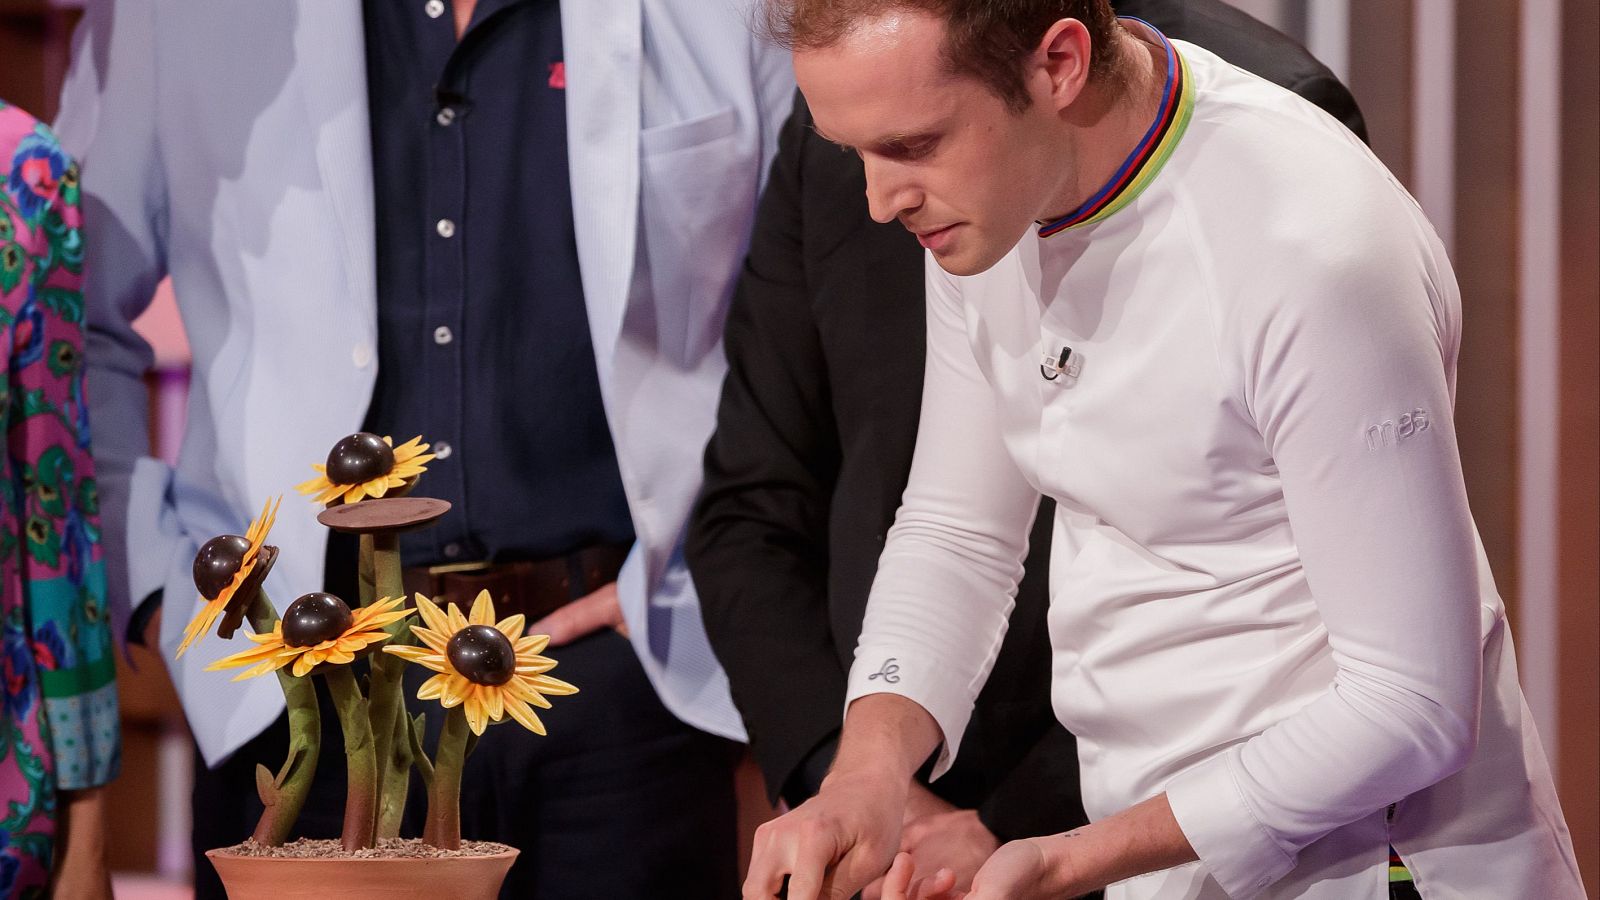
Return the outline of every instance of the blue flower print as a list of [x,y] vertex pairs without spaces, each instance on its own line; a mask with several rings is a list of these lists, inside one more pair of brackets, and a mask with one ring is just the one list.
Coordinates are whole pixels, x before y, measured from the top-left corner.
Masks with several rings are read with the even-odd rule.
[[34,692],[35,662],[30,644],[22,629],[14,625],[6,625],[0,635],[0,677],[3,681],[3,703],[6,716],[12,721],[22,721],[31,709]]
[[19,211],[28,223],[37,223],[47,208],[70,164],[69,158],[45,126],[41,124],[20,140],[13,155],[6,187],[16,200]]

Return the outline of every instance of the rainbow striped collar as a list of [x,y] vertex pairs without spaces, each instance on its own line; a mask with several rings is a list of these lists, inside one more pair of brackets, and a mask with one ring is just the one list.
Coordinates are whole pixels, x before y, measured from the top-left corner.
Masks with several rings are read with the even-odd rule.
[[1040,225],[1039,237],[1048,237],[1066,230],[1099,222],[1132,203],[1157,175],[1183,135],[1191,117],[1194,105],[1194,86],[1187,63],[1169,40],[1158,30],[1141,20],[1124,17],[1149,29],[1160,41],[1166,52],[1167,71],[1158,113],[1154,122],[1110,180],[1081,206],[1064,216]]

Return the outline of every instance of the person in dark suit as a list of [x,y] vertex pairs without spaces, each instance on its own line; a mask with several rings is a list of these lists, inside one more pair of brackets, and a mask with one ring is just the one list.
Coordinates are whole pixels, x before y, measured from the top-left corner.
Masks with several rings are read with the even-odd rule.
[[[816,793],[837,749],[848,672],[883,542],[907,482],[920,413],[924,347],[923,250],[899,223],[876,224],[868,213],[861,161],[815,134],[804,98],[797,95],[759,211],[750,251],[731,308],[724,339],[730,366],[706,460],[706,480],[687,535],[686,555],[700,595],[708,636],[725,669],[771,797],[796,805]],[[953,769],[938,782],[914,789],[903,842],[914,854],[961,868],[966,882],[1000,841],[1067,830],[1083,823],[1074,737],[1055,721],[1048,693],[1051,660],[1046,628],[1050,509],[1037,516],[1010,627]],[[1295,42],[1219,0],[1132,0],[1115,4],[1119,13],[1143,19],[1168,35],[1202,45],[1233,63],[1304,95],[1366,139],[1357,103],[1332,73]]]

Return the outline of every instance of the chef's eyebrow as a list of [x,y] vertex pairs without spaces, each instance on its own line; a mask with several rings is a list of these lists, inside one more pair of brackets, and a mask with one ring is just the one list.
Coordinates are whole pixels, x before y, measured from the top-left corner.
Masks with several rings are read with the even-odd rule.
[[[912,134],[900,132],[885,136],[873,142],[873,148],[891,155],[903,153],[937,136],[934,132]],[[808,127],[822,139],[844,150],[856,150],[856,147],[831,138],[813,123]]]

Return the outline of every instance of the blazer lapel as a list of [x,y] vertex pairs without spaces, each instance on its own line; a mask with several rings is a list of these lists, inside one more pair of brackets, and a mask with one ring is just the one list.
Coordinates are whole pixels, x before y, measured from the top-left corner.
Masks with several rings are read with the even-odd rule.
[[346,276],[345,289],[370,331],[376,330],[376,268],[371,146],[362,6],[357,0],[299,0],[295,50],[301,62],[301,77],[320,174],[340,233]]
[[569,165],[577,248],[592,337],[602,383],[609,392],[611,365],[625,310],[634,267],[638,213],[641,52],[641,0],[582,0],[561,4],[566,79]]

